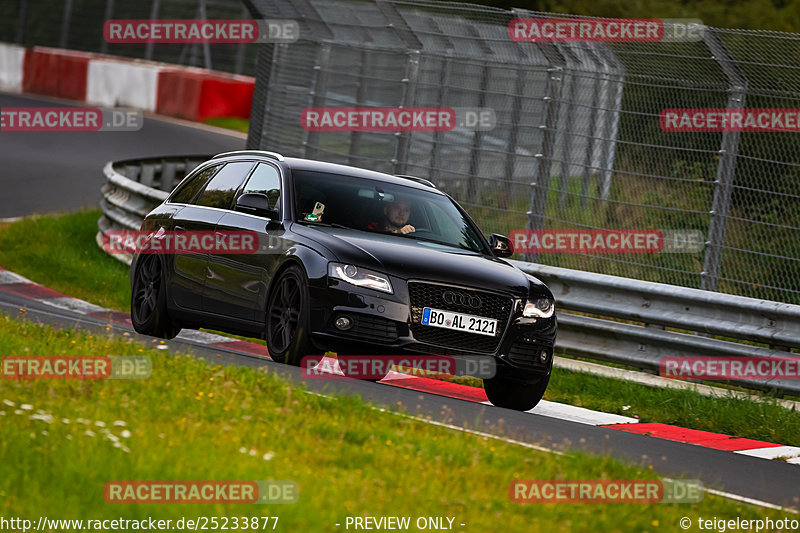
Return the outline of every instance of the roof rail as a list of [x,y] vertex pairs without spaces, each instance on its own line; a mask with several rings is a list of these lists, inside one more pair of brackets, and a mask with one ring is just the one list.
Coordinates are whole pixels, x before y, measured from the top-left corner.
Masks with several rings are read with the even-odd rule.
[[272,158],[278,161],[284,161],[284,156],[280,154],[274,152],[258,150],[241,150],[237,151],[233,151],[221,153],[216,155],[211,158],[214,159],[230,156],[239,155],[258,155]]
[[396,177],[413,180],[414,181],[428,186],[432,188],[436,188],[435,184],[429,180],[422,178],[414,176],[408,175],[394,175]]

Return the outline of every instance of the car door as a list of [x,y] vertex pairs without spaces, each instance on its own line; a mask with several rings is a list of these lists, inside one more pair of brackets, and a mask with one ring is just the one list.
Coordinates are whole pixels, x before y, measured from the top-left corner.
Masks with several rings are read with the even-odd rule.
[[[167,261],[172,264],[169,293],[175,304],[183,308],[198,310],[201,308],[202,289],[205,282],[205,265],[207,260],[204,254],[181,254],[167,256]],[[200,193],[217,172],[222,168],[222,164],[207,167],[185,182],[170,196],[168,203],[180,206],[179,210],[172,216],[172,226],[168,229],[175,232],[207,227],[209,223],[216,223],[213,212],[194,209],[192,204]]]
[[[214,165],[200,174],[208,173],[206,181],[174,216],[173,220],[175,232],[206,232],[213,233],[217,223],[225,212],[223,208],[228,206],[238,188],[253,165],[253,162],[232,162],[222,165]],[[207,270],[208,252],[190,254],[186,253],[174,255],[174,276],[170,287],[174,302],[185,309],[203,310],[202,295],[208,274]]]
[[280,170],[273,164],[262,162],[257,165],[236,197],[249,193],[260,193],[268,196],[271,205],[280,215],[276,221],[261,216],[235,211],[235,207],[223,215],[217,224],[217,232],[240,231],[253,231],[257,236],[259,250],[255,253],[233,254],[210,254],[208,266],[210,273],[204,292],[204,305],[215,312],[245,320],[262,322],[270,278],[282,249],[282,237],[285,231],[281,223],[282,209],[282,183]]

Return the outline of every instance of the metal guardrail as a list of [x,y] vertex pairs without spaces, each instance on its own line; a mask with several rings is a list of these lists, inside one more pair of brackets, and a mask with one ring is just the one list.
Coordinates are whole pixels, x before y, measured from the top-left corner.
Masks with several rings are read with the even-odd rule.
[[[98,221],[97,243],[102,249],[103,235],[109,231],[138,230],[144,217],[167,198],[169,194],[185,176],[201,163],[210,159],[214,155],[193,155],[187,156],[165,157],[109,162],[102,168],[107,181],[101,189],[103,197],[100,203],[103,214]],[[129,265],[132,257],[122,254],[114,254],[113,256]]]
[[[690,357],[713,356],[748,357],[800,357],[796,352],[800,347],[800,306],[737,296],[519,261],[509,262],[545,282],[553,292],[559,309],[559,332],[556,346],[558,353],[627,365],[649,372],[657,372],[662,357]],[[97,240],[100,246],[104,232],[115,230],[138,230],[144,216],[163,201],[184,176],[212,155],[199,155],[109,162],[103,167],[107,182],[102,189],[101,208],[104,214],[99,218]],[[800,394],[800,379],[734,383],[741,386]],[[130,264],[130,257],[115,255],[120,259]]]

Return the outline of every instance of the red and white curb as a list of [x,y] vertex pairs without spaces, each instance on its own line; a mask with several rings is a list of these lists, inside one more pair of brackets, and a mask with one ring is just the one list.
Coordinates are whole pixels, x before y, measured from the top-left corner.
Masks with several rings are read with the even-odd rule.
[[[641,423],[636,419],[543,400],[528,413],[675,441],[767,459],[780,459],[792,464],[800,464],[800,447],[789,446],[697,430],[693,430],[660,423]],[[129,315],[120,311],[110,310],[63,294],[33,282],[24,277],[0,267],[0,291],[9,292],[57,308],[74,312],[81,315],[109,320],[131,326]],[[477,403],[490,404],[483,389],[391,371],[381,382],[388,385]],[[268,359],[266,347],[259,344],[195,330],[184,330],[176,338],[183,340],[261,356]],[[332,373],[345,377],[331,357],[321,368],[336,368]]]

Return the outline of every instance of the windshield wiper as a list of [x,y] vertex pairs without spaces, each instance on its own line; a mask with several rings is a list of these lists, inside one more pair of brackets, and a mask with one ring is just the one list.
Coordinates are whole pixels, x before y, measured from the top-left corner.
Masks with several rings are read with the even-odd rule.
[[464,244],[456,244],[439,241],[432,239],[416,236],[410,234],[397,234],[398,236],[431,243],[462,249],[477,253],[478,251],[463,245]]
[[313,222],[302,220],[296,222],[306,225],[311,226],[319,226],[330,227],[340,229],[358,229],[336,223]]

